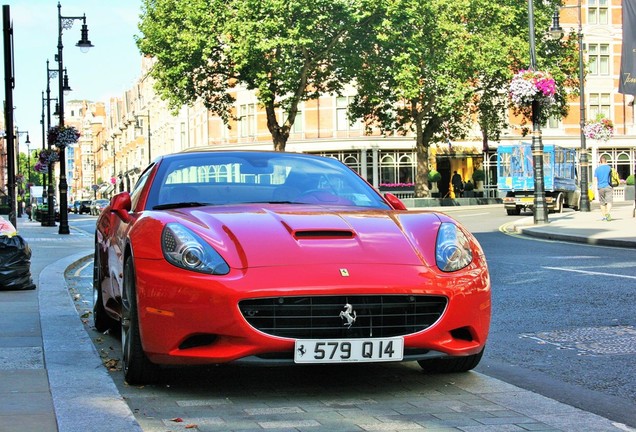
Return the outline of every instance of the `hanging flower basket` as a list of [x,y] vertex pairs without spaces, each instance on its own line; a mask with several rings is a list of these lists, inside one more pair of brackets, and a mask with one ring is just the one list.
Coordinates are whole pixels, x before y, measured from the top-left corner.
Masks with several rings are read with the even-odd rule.
[[39,161],[41,164],[48,165],[55,162],[59,161],[59,155],[58,151],[45,149],[40,152],[39,157]]
[[603,114],[599,114],[596,118],[597,119],[586,122],[584,129],[584,133],[586,138],[604,142],[607,142],[613,136],[614,132],[614,127],[613,123],[609,118],[605,118]]
[[34,170],[39,173],[47,173],[48,171],[48,164],[43,164],[43,163],[39,161],[35,163]]
[[50,144],[62,149],[66,148],[69,145],[73,144],[77,142],[80,136],[79,131],[75,127],[71,126],[54,126],[49,129],[47,137]]
[[514,75],[510,84],[509,93],[511,99],[514,104],[521,107],[530,106],[535,99],[545,105],[549,105],[555,103],[556,83],[549,73],[545,72],[528,70],[521,70]]

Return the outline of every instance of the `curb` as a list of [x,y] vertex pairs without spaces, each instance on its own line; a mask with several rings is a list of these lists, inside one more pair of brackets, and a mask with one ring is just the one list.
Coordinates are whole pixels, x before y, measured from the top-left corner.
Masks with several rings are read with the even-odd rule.
[[552,240],[561,241],[599,246],[604,246],[626,248],[636,248],[636,241],[621,239],[587,238],[587,237],[576,235],[571,235],[560,233],[553,233],[529,227],[519,226],[515,226],[515,230],[521,234],[530,237]]
[[93,254],[93,250],[85,250],[48,265],[38,275],[39,303],[47,308],[39,307],[42,332],[45,363],[59,432],[83,432],[89,430],[93,432],[127,432],[142,431],[133,414],[105,369],[92,341],[81,322],[66,283],[64,273],[69,266]]

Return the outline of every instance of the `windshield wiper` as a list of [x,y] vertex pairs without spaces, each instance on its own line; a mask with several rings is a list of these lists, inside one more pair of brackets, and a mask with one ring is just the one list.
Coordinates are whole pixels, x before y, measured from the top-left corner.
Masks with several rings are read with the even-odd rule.
[[186,207],[198,207],[203,206],[210,205],[210,203],[192,202],[179,202],[177,203],[169,203],[157,205],[153,207],[153,210],[159,210],[179,208]]

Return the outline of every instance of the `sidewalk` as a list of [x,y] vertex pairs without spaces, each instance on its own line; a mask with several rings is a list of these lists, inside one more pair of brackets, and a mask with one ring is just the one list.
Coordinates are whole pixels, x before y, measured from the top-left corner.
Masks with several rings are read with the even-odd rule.
[[[72,263],[92,254],[93,235],[71,228],[71,235],[58,235],[58,227],[43,227],[22,217],[18,222],[18,232],[32,248],[31,272],[38,289],[27,291],[0,291],[0,432],[32,431],[37,432],[95,432],[142,431],[106,370],[79,318],[65,281],[64,272]],[[502,412],[514,412],[519,415],[509,419],[502,417],[497,424],[468,428],[472,431],[522,430],[517,424],[523,423],[535,430],[570,431],[590,430],[599,431],[636,431],[631,428],[472,371],[443,385],[464,389],[483,401],[483,405]],[[602,222],[597,208],[590,213],[572,212],[549,216],[550,223],[534,227],[532,217],[518,219],[510,226],[524,234],[554,238],[567,237],[571,240],[636,247],[636,219],[632,218],[632,206],[616,206],[612,222]],[[469,419],[470,413],[456,413]]]
[[613,207],[611,213],[612,221],[603,221],[598,203],[593,203],[590,212],[566,212],[559,214],[552,214],[548,215],[549,224],[534,225],[533,216],[516,220],[511,225],[516,231],[525,235],[549,239],[617,247],[636,248],[636,218],[634,218],[634,202],[616,202]]
[[17,231],[27,242],[32,250],[31,275],[38,289],[25,291],[0,291],[0,432],[31,432],[141,431],[132,413],[109,376],[81,322],[67,288],[64,276],[65,269],[75,262],[93,252],[93,236],[73,228],[69,235],[58,235],[58,227],[42,227],[39,222],[31,222],[25,217],[17,219]]

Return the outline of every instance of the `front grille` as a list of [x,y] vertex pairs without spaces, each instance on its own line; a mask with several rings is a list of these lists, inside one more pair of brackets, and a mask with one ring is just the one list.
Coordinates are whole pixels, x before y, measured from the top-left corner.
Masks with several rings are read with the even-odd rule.
[[[262,332],[271,335],[290,338],[307,339],[388,337],[408,335],[424,330],[436,322],[445,310],[448,299],[440,296],[392,295],[378,295],[374,296],[325,296],[303,297],[275,297],[244,300],[238,304],[241,312],[250,325]],[[355,320],[349,328],[347,317],[355,316]],[[351,309],[348,315],[346,305],[350,305]]]

